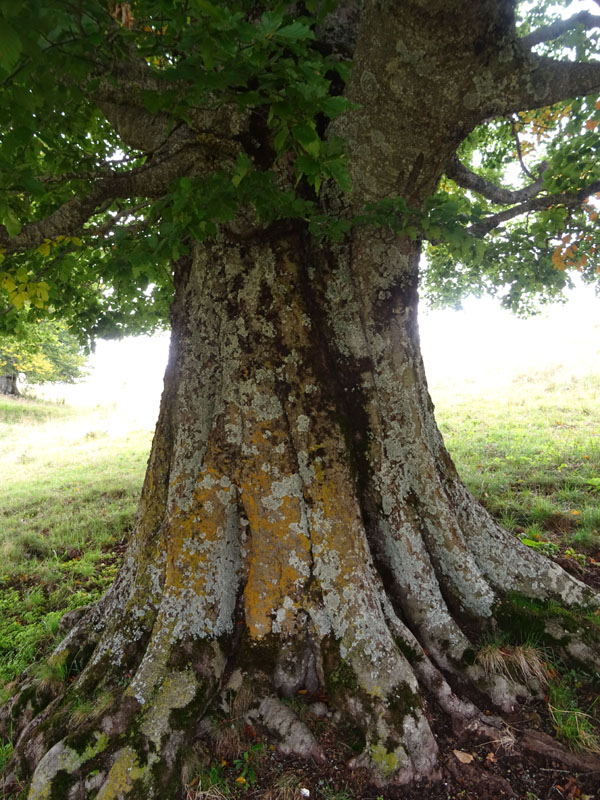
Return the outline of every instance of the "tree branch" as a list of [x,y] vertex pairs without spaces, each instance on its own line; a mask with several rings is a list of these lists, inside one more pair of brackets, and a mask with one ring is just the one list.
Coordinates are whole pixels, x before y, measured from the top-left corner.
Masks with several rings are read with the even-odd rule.
[[546,57],[527,51],[517,42],[514,58],[497,61],[492,70],[494,80],[490,84],[489,92],[479,93],[478,115],[482,121],[491,117],[504,116],[520,111],[548,106],[571,98],[600,92],[600,62],[583,62],[561,61]]
[[557,39],[563,34],[576,28],[582,25],[586,30],[600,26],[600,16],[591,13],[587,11],[582,11],[567,19],[561,20],[540,28],[521,38],[521,43],[527,47],[532,47],[537,44]]
[[542,188],[543,181],[542,176],[548,165],[545,161],[540,165],[537,178],[534,183],[517,190],[512,190],[498,186],[472,171],[462,164],[455,154],[448,163],[445,171],[447,176],[464,188],[476,192],[491,201],[498,204],[503,205],[525,202],[536,196]]
[[102,207],[119,198],[126,199],[135,197],[155,199],[165,194],[176,177],[192,174],[201,174],[207,150],[194,140],[183,143],[175,152],[161,158],[153,159],[149,166],[127,173],[116,173],[95,183],[93,189],[85,196],[75,196],[42,220],[24,225],[20,233],[11,239],[4,226],[0,226],[0,246],[4,247],[6,253],[21,252],[36,248],[47,239],[52,240],[60,235],[67,236],[82,234],[84,224]]
[[505,222],[527,212],[546,210],[554,206],[561,206],[572,208],[579,206],[591,195],[600,191],[600,179],[575,193],[566,193],[538,196],[485,218],[467,228],[467,232],[475,236],[481,237]]
[[[151,201],[145,201],[133,206],[124,208],[113,214],[110,217],[106,222],[92,227],[85,228],[84,232],[86,236],[104,236],[111,231],[124,219],[150,207]],[[138,220],[123,227],[129,230],[142,230],[147,223],[146,220]]]

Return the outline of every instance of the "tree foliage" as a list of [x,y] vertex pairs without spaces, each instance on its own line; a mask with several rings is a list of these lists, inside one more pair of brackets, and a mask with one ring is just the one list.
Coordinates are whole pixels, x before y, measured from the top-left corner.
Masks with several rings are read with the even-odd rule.
[[24,375],[27,382],[33,384],[52,382],[62,382],[71,383],[84,374],[82,370],[86,360],[78,341],[62,321],[48,319],[36,324],[21,324],[18,334],[0,334],[0,375]]
[[[515,111],[496,114],[468,134],[440,186],[425,208],[410,208],[404,197],[389,197],[358,210],[351,219],[324,209],[317,199],[333,185],[347,193],[351,190],[343,141],[332,133],[331,121],[354,110],[343,97],[351,47],[327,44],[327,15],[337,4],[328,0],[292,4],[249,0],[138,0],[134,3],[18,0],[3,7],[0,18],[0,101],[2,133],[0,151],[0,323],[5,329],[56,309],[86,337],[150,330],[166,321],[172,290],[171,264],[186,251],[186,240],[214,235],[220,223],[243,237],[247,226],[300,217],[320,236],[338,237],[352,225],[381,224],[428,242],[429,267],[424,272],[423,287],[434,303],[458,303],[466,293],[498,293],[506,305],[521,311],[561,293],[577,270],[587,282],[597,281],[600,268],[594,195],[600,191],[600,105],[597,92],[598,17],[587,11],[565,20],[562,3],[525,3],[518,23],[523,42],[552,64],[589,66],[566,100],[564,84],[553,92],[558,101],[542,106],[524,96],[514,102]],[[190,169],[184,150],[200,142],[206,148]]]

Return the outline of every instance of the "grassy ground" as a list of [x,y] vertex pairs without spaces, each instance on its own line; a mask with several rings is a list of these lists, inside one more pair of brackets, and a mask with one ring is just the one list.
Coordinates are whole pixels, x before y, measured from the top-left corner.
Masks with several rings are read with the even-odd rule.
[[[49,652],[56,642],[59,619],[65,611],[96,600],[114,578],[126,536],[132,527],[151,440],[151,431],[111,430],[110,409],[83,410],[39,401],[0,399],[0,598],[0,694],[31,663]],[[482,394],[447,384],[432,387],[442,431],[458,468],[473,492],[503,524],[533,547],[571,562],[576,569],[600,577],[600,375],[563,376],[551,370],[524,375]],[[549,705],[556,710],[556,732],[567,719],[578,729],[589,707],[579,690],[586,678],[570,672],[557,677]],[[10,742],[0,742],[0,772],[12,749]]]
[[0,686],[16,677],[30,662],[39,657],[52,646],[62,612],[95,600],[110,584],[116,572],[121,545],[132,525],[151,439],[150,431],[110,433],[108,409],[80,410],[60,405],[2,398],[0,402],[0,473],[3,477],[0,498]]
[[521,375],[500,390],[490,389],[487,394],[460,394],[455,387],[445,386],[434,387],[438,419],[444,437],[461,475],[471,490],[503,525],[535,547],[551,555],[561,554],[588,567],[600,558],[600,412],[600,375],[563,376],[552,369],[536,374]]

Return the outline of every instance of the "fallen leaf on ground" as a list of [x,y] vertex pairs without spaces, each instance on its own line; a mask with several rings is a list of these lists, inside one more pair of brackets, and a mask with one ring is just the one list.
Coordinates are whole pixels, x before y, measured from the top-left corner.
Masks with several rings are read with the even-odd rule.
[[473,755],[462,751],[457,750],[453,750],[453,752],[456,757],[460,762],[465,764],[473,762],[474,757]]

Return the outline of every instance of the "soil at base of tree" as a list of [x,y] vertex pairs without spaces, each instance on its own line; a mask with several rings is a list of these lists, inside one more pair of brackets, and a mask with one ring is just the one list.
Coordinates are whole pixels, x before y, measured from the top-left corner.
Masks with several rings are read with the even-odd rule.
[[[471,736],[457,737],[442,715],[430,718],[440,749],[438,780],[404,786],[378,787],[371,784],[367,773],[359,770],[352,771],[331,765],[344,763],[352,754],[352,731],[347,732],[350,745],[340,741],[339,734],[327,721],[316,720],[316,728],[321,731],[318,740],[326,755],[325,764],[311,763],[283,757],[268,748],[265,753],[256,755],[256,784],[241,786],[240,796],[248,800],[298,800],[303,797],[319,800],[333,798],[347,800],[504,800],[596,800],[600,797],[600,772],[582,773],[548,757],[523,752],[519,745],[507,746],[498,741],[485,741]],[[514,721],[514,731],[517,735],[543,711],[540,704],[537,709],[531,708]],[[243,745],[249,753],[254,745],[263,740],[261,731],[253,728],[245,732],[249,738]],[[229,761],[222,773],[230,777],[229,784],[235,786],[235,778],[239,773]],[[206,796],[192,786],[187,797],[192,800]],[[295,793],[284,794],[282,787],[295,785]],[[311,719],[311,727],[315,728],[315,720]]]

